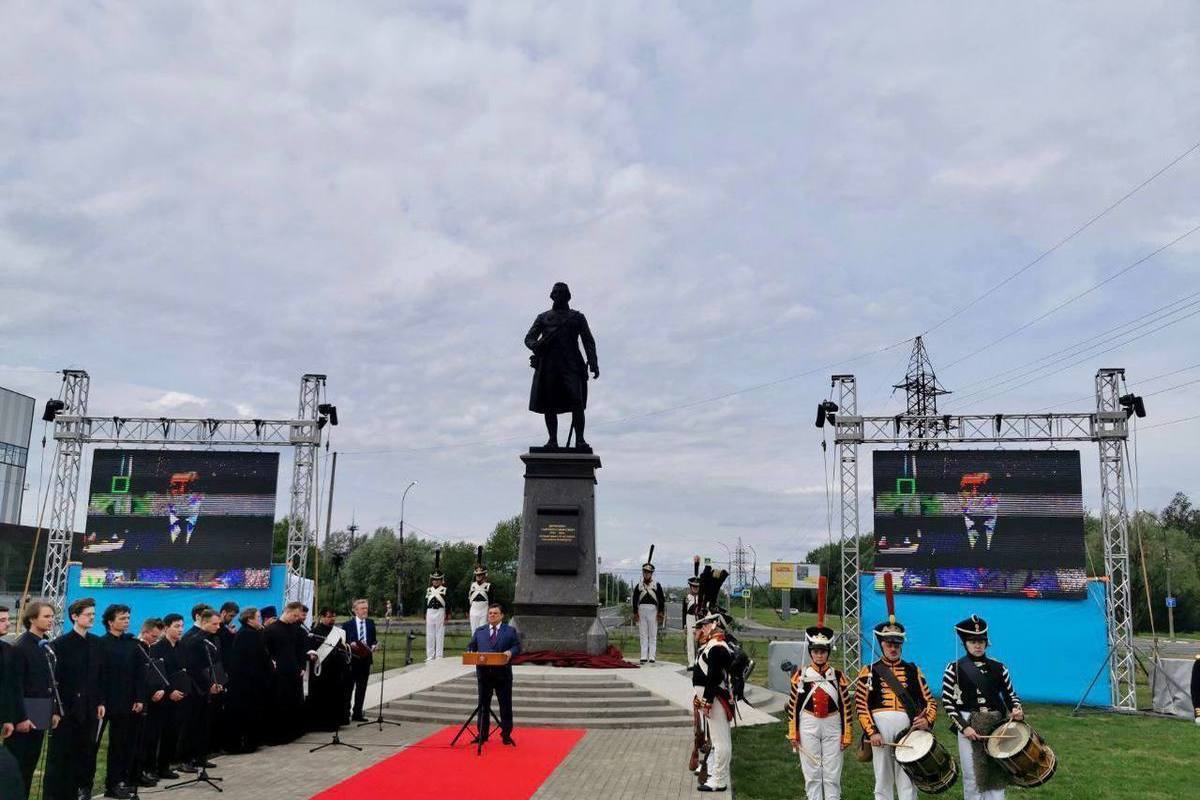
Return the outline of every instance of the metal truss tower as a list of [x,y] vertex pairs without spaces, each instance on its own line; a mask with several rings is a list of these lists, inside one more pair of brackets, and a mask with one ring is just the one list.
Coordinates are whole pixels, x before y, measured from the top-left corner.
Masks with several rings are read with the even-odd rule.
[[1136,710],[1136,680],[1133,641],[1131,590],[1128,534],[1129,524],[1125,490],[1127,415],[1120,405],[1120,384],[1124,378],[1124,369],[1101,369],[1095,377],[1097,412],[1096,434],[1099,447],[1101,494],[1101,518],[1105,565],[1108,582],[1106,600],[1113,707]]
[[[55,633],[60,629],[57,621],[64,619],[62,613],[66,590],[68,564],[70,559],[84,438],[80,430],[65,431],[60,437],[56,420],[56,449],[52,475],[51,517],[47,535],[47,548],[41,596],[54,607],[56,622]],[[60,416],[86,417],[91,378],[85,370],[64,370],[61,398],[65,405],[59,412]]]
[[[862,640],[860,594],[858,580],[860,569],[859,537],[857,446],[853,441],[836,436],[836,452],[840,489],[840,524],[839,545],[841,570],[842,626],[841,640],[844,671],[849,675],[857,675],[861,664]],[[857,396],[856,381],[854,375],[833,375],[832,388],[836,390],[838,410],[835,424],[839,426],[845,421],[855,420],[857,413]]]
[[857,411],[854,375],[835,375],[832,379],[840,409],[833,418],[840,473],[843,630],[843,661],[846,671],[856,673],[861,666],[862,626],[859,587],[857,450],[861,444],[875,444],[927,449],[954,444],[987,444],[1096,442],[1100,453],[1104,554],[1108,580],[1106,612],[1110,652],[1110,674],[1114,708],[1136,710],[1132,615],[1129,568],[1128,515],[1124,485],[1126,466],[1127,413],[1121,406],[1119,388],[1125,376],[1122,369],[1100,369],[1096,375],[1096,410],[1076,413],[1032,414],[988,414],[924,416],[859,416]]
[[[285,561],[287,570],[286,599],[291,601],[300,599],[302,581],[305,576],[310,544],[316,545],[315,531],[312,521],[312,512],[317,459],[320,444],[319,439],[314,443],[298,443],[294,450],[293,473]],[[319,415],[318,409],[326,380],[326,375],[305,374],[301,382],[297,420],[310,420],[315,424]]]
[[301,384],[300,415],[295,419],[136,418],[86,416],[90,382],[88,373],[80,370],[64,370],[62,397],[64,404],[53,421],[56,449],[51,488],[51,513],[41,595],[56,608],[56,630],[60,629],[71,553],[83,448],[87,444],[140,445],[170,445],[184,447],[238,446],[292,448],[296,451],[289,521],[287,595],[291,599],[298,597],[309,542],[313,542],[312,505],[316,458],[326,420],[319,414],[318,399],[325,383],[325,375],[304,375]]
[[[904,382],[894,385],[895,389],[905,389],[908,408],[904,416],[908,429],[911,449],[929,449],[938,447],[936,443],[926,443],[927,434],[935,432],[936,427],[932,430],[926,430],[926,418],[937,418],[937,397],[951,393],[942,387],[939,383],[921,336],[916,336]],[[932,425],[937,426],[941,421],[934,421]]]

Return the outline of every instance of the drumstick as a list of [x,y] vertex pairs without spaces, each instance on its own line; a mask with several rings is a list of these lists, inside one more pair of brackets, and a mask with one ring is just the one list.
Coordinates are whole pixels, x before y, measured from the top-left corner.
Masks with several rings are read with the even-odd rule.
[[807,756],[813,764],[819,765],[821,762],[801,745],[797,741],[796,746],[797,752],[802,755]]
[[884,742],[880,746],[900,748],[912,748],[912,745],[904,744],[900,743]]

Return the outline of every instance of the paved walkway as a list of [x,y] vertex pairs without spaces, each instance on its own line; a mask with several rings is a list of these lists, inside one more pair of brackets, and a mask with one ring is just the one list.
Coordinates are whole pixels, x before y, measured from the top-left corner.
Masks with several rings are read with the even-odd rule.
[[603,798],[607,800],[676,800],[702,797],[696,790],[694,776],[686,770],[692,744],[692,731],[676,729],[641,729],[643,730],[589,731],[534,796],[532,800],[576,800],[580,798]]
[[[309,734],[289,745],[265,748],[253,754],[221,756],[216,760],[218,767],[210,771],[210,776],[222,778],[220,795],[205,785],[193,785],[173,790],[165,794],[178,800],[219,798],[223,800],[307,800],[320,791],[341,781],[400,751],[406,745],[423,739],[443,727],[439,725],[407,724],[401,727],[385,725],[382,732],[375,726],[343,729],[342,740],[364,747],[361,752],[341,747],[328,748],[309,754],[311,748],[331,740],[328,734]],[[141,789],[141,797],[159,794],[164,783],[154,789]]]
[[[172,791],[170,795],[178,799],[219,797],[223,800],[307,800],[319,792],[401,751],[405,746],[421,740],[445,726],[437,724],[406,723],[399,727],[386,725],[381,732],[376,725],[344,728],[341,740],[364,747],[361,752],[337,746],[309,754],[311,748],[329,741],[327,734],[309,734],[291,745],[263,749],[255,754],[219,757],[212,775],[223,779],[221,796],[206,786],[192,786]],[[647,729],[639,730],[590,730],[537,792],[534,800],[574,800],[581,797],[601,797],[607,800],[674,800],[697,797],[694,779],[686,769],[692,741],[690,729]],[[383,694],[385,702],[426,689],[472,671],[449,659],[389,671]],[[653,667],[614,671],[646,689],[690,710],[691,690],[679,666],[663,662]],[[516,668],[524,674],[573,673],[596,674],[596,670],[552,668],[529,665]],[[758,724],[774,720],[754,709],[742,709],[752,719],[744,719],[738,724]],[[378,676],[373,676],[368,692],[368,709],[378,705]],[[143,790],[143,797],[159,790]],[[520,741],[518,718],[516,738]]]

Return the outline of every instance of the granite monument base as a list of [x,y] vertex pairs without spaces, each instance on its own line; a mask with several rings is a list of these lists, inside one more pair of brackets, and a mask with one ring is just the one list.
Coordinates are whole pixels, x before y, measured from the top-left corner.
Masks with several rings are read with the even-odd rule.
[[598,591],[595,537],[595,471],[602,466],[598,457],[590,453],[566,450],[531,452],[520,456],[526,467],[520,548],[512,623],[519,633],[523,652],[544,650],[601,654],[607,649],[607,634],[598,617]]

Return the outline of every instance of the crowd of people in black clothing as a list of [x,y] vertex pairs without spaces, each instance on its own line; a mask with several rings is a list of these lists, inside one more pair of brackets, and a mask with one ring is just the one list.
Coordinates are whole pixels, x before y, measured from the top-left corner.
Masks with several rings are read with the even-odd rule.
[[[38,764],[45,749],[41,796],[46,800],[91,798],[101,740],[108,731],[104,797],[129,798],[137,788],[185,778],[217,766],[211,759],[222,753],[247,753],[265,745],[288,744],[309,730],[333,731],[350,720],[351,701],[359,720],[375,642],[373,622],[366,637],[366,601],[355,601],[355,618],[336,631],[334,611],[325,608],[311,630],[305,626],[309,609],[301,602],[289,602],[278,617],[274,607],[242,608],[230,601],[215,609],[204,603],[192,607],[189,622],[178,612],[144,620],[135,636],[131,628],[131,608],[116,603],[101,612],[102,635],[93,634],[97,613],[94,600],[85,597],[70,604],[61,637],[49,638],[55,619],[53,606],[38,600],[27,601],[18,614],[24,631],[12,644],[5,641],[11,611],[0,609],[0,798],[19,800],[30,797]],[[310,684],[307,699],[303,688],[306,673]]]

